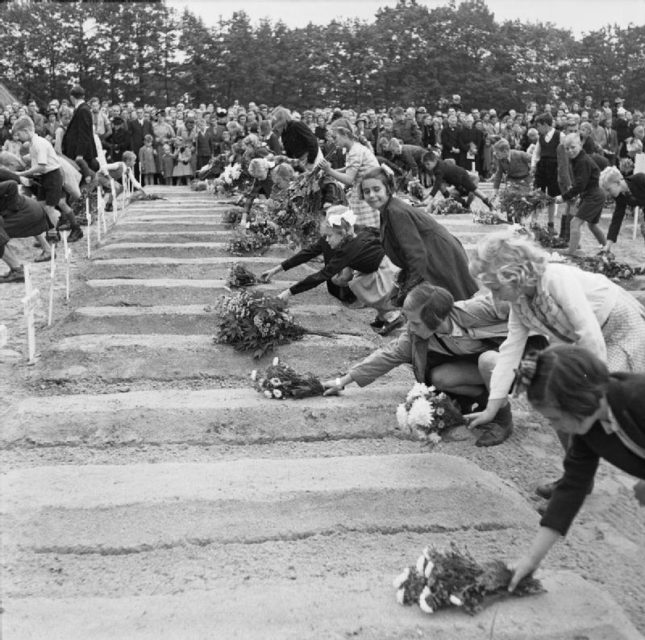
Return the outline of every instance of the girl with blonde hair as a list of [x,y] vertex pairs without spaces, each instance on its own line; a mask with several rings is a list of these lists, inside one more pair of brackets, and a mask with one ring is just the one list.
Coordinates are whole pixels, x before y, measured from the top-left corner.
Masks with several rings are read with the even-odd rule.
[[[468,416],[472,427],[490,422],[501,408],[508,404],[508,395],[530,333],[542,334],[552,343],[575,344],[585,348],[606,363],[611,371],[645,372],[645,308],[631,295],[603,275],[584,271],[570,264],[549,261],[549,255],[528,237],[510,230],[485,236],[478,244],[475,255],[470,261],[470,272],[489,289],[496,300],[510,303],[508,336],[499,349],[499,357],[491,378],[489,399],[485,411]],[[549,493],[549,487],[540,487],[537,492],[546,498]]]

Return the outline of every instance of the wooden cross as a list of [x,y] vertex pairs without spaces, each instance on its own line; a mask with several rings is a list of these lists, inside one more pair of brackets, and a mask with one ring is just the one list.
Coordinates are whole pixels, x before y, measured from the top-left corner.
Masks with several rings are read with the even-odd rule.
[[25,283],[25,288],[26,296],[22,299],[25,317],[27,324],[27,335],[28,357],[28,363],[32,365],[35,361],[36,346],[35,337],[35,320],[34,316],[39,300],[39,290],[33,289],[30,270],[30,265],[24,265]]
[[110,178],[110,184],[112,197],[112,201],[113,207],[112,206],[113,218],[113,222],[116,223],[118,215],[118,203],[117,199],[116,188],[114,179]]
[[92,218],[90,210],[90,202],[89,197],[86,200],[86,207],[87,229],[87,258],[90,259],[91,255],[91,230]]
[[55,281],[56,266],[55,257],[56,249],[56,245],[52,245],[51,248],[50,271],[50,280],[49,299],[48,316],[48,320],[47,327],[51,326],[53,318],[53,312]]
[[70,294],[70,274],[71,252],[68,241],[69,232],[62,232],[63,248],[63,255],[65,262],[65,272],[66,294],[66,302],[69,302]]

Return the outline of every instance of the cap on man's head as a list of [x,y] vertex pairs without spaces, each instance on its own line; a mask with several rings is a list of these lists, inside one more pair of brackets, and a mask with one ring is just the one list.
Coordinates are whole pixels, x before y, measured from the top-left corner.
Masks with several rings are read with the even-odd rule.
[[618,97],[613,101],[617,104],[619,103],[623,103],[625,102],[623,98]]

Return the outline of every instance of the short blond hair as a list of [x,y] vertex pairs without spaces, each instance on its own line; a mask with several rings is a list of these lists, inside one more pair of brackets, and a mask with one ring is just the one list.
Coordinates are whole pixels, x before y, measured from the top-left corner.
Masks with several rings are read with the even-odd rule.
[[26,130],[33,132],[35,132],[35,128],[33,120],[29,116],[25,115],[18,118],[13,125],[12,129],[12,133],[16,133],[17,131]]
[[513,230],[506,230],[485,236],[478,242],[474,257],[470,259],[469,269],[472,275],[484,284],[489,283],[512,284],[518,287],[536,285],[545,271],[549,258],[549,254],[536,244],[529,234],[521,234]]
[[608,191],[609,184],[619,184],[625,179],[617,167],[611,166],[606,168],[601,171],[599,178],[599,185],[603,190]]

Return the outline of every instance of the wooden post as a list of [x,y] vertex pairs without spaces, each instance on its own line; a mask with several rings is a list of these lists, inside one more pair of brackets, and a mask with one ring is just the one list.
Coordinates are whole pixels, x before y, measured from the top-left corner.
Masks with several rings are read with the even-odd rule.
[[633,226],[633,240],[636,240],[639,226],[639,216],[641,207],[635,206],[633,208],[634,221]]
[[0,349],[4,348],[7,345],[8,341],[8,334],[7,329],[5,325],[0,325]]
[[63,232],[62,236],[64,253],[63,255],[65,262],[65,273],[66,295],[66,302],[69,302],[70,296],[70,272],[71,250],[69,246],[68,240],[69,232]]
[[122,204],[121,209],[122,213],[125,213],[126,203],[127,198],[129,195],[129,181],[127,173],[124,173],[123,178]]
[[86,207],[87,227],[87,258],[90,259],[91,257],[91,230],[92,218],[89,205],[89,200],[88,198]]
[[34,315],[39,299],[39,293],[37,289],[33,289],[31,280],[30,265],[24,265],[25,281],[25,288],[26,296],[22,299],[25,317],[27,324],[28,363],[32,365],[35,361],[36,344],[35,341],[35,322]]
[[47,327],[51,326],[53,318],[53,310],[55,287],[56,264],[55,259],[56,249],[56,245],[52,245],[51,248],[50,271],[50,282],[49,299],[48,316],[48,320]]
[[114,179],[110,178],[110,182],[112,198],[112,203],[113,223],[116,223],[118,215],[118,203],[115,183]]

